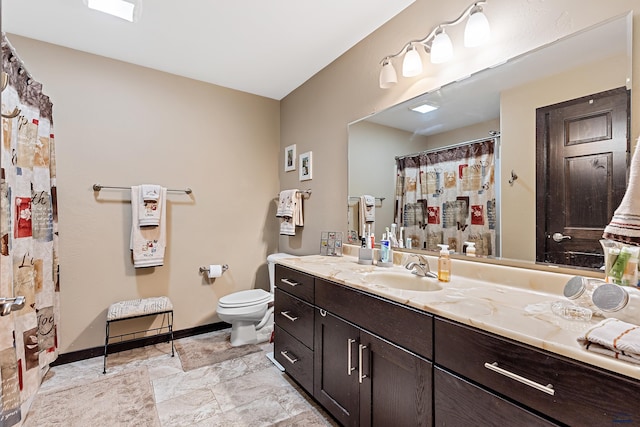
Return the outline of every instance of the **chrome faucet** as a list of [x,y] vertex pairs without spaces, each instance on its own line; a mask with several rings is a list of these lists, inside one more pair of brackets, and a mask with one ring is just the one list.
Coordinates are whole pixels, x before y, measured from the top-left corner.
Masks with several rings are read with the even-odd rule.
[[412,255],[419,260],[408,262],[405,266],[409,271],[410,269],[412,273],[422,277],[438,278],[437,274],[431,271],[429,265],[428,260],[425,256],[417,254]]

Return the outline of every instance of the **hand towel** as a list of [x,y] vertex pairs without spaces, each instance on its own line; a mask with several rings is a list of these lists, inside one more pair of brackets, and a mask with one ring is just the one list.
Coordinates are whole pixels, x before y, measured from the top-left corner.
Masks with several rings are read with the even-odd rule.
[[166,217],[164,207],[166,203],[166,188],[161,188],[159,197],[159,201],[164,201],[165,203],[158,203],[159,224],[156,226],[141,226],[139,223],[139,210],[144,209],[144,205],[140,203],[141,199],[139,186],[132,186],[131,191],[132,221],[132,226],[130,242],[130,248],[132,252],[133,263],[135,268],[161,266],[164,264],[164,255],[166,247]]
[[139,204],[138,217],[137,219],[140,226],[159,226],[161,218],[160,212],[163,210],[163,205],[166,201],[166,197],[162,198],[162,187],[158,185],[151,185],[145,184],[139,186],[139,195],[137,200]]
[[303,213],[302,195],[300,191],[296,189],[284,190],[280,192],[277,212],[276,216],[282,218],[280,226],[280,234],[293,236],[295,233],[295,226],[304,226]]
[[359,210],[360,235],[364,236],[368,228],[368,225],[370,225],[372,233],[376,233],[373,227],[373,223],[375,222],[375,197],[368,195],[360,195]]
[[582,336],[578,338],[578,341],[586,350],[634,363],[640,364],[640,326],[624,322],[620,320],[612,318],[608,318],[600,322],[591,328]]

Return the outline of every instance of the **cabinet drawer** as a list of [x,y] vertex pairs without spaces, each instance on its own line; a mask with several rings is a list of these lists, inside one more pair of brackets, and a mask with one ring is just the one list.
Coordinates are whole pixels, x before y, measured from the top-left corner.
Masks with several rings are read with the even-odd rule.
[[494,426],[498,427],[505,426],[552,426],[556,425],[506,400],[468,382],[439,368],[434,368],[434,417],[436,426]]
[[286,372],[302,386],[308,393],[313,394],[313,352],[276,324],[275,328],[274,355],[276,360],[284,367]]
[[275,295],[275,307],[274,311],[276,324],[296,338],[309,348],[313,350],[314,312],[313,306],[276,288]]
[[432,343],[433,315],[360,291],[345,286],[316,278],[315,297],[316,305],[351,322],[404,348],[428,359],[432,358]]
[[508,397],[563,423],[571,425],[610,425],[620,423],[640,424],[640,407],[636,399],[640,385],[639,381],[598,369],[466,326],[440,319],[435,320],[435,362],[500,394]]
[[297,271],[281,265],[275,265],[275,286],[287,292],[296,296],[305,301],[312,303],[314,302],[314,277],[310,275]]

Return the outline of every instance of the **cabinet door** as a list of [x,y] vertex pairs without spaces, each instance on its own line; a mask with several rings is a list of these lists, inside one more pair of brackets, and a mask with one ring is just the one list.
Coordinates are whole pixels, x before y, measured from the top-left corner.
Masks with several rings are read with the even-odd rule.
[[355,426],[359,425],[358,367],[357,363],[359,330],[346,322],[328,313],[323,311],[315,315],[314,362],[314,398],[344,426]]
[[484,426],[491,427],[518,426],[543,426],[550,427],[556,425],[496,395],[491,393],[437,367],[434,371],[434,409],[436,426]]
[[387,341],[361,330],[358,348],[358,356],[359,360],[357,376],[360,381],[360,425],[381,427],[394,426],[421,426],[426,427],[432,425],[432,364],[428,361],[413,354]]

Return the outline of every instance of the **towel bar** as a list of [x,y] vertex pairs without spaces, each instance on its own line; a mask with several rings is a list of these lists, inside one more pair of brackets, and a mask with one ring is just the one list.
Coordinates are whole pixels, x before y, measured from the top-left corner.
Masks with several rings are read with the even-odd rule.
[[[105,188],[112,189],[116,189],[129,190],[130,188],[131,187],[117,186],[107,186],[96,183],[92,187],[94,191],[98,191],[98,192]],[[191,194],[192,193],[192,189],[188,188],[184,189],[167,189],[167,191],[172,192],[183,192],[187,194]]]

